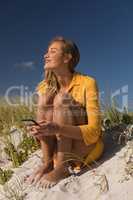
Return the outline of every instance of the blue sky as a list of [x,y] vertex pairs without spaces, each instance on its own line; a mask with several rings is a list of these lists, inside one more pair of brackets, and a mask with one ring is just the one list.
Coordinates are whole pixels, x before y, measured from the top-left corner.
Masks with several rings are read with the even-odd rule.
[[99,0],[70,0],[37,0],[39,1],[32,0],[24,1],[11,0],[13,1],[5,0],[0,2],[0,83],[0,94],[4,95],[7,89],[12,86],[18,86],[22,85],[27,86],[29,90],[33,90],[37,84],[42,78],[43,70],[43,54],[47,47],[48,43],[53,37],[61,35],[76,42],[80,50],[81,55],[81,59],[77,69],[81,72],[95,77],[98,83],[100,90],[104,96],[108,95],[109,90],[112,93],[116,92],[117,93],[120,88],[120,95],[117,95],[120,102],[122,94],[121,89],[126,85],[128,85],[128,99],[129,107],[133,107],[133,86],[132,81],[133,67],[133,11],[133,2],[129,0]]

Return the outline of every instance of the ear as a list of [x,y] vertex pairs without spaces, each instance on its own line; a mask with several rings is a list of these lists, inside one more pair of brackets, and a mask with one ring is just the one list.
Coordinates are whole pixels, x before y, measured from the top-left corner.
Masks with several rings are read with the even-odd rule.
[[65,64],[70,62],[71,58],[72,60],[72,55],[70,54],[65,54],[64,61]]

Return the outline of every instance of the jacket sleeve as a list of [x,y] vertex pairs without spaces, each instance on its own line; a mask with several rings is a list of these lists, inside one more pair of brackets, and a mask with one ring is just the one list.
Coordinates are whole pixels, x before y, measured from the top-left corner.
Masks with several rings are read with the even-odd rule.
[[93,78],[87,80],[85,92],[85,102],[87,114],[88,120],[88,124],[82,125],[79,126],[81,130],[85,144],[88,145],[95,143],[98,141],[99,137],[101,134],[101,117],[99,103],[99,94],[97,84],[95,80],[95,79],[91,79]]

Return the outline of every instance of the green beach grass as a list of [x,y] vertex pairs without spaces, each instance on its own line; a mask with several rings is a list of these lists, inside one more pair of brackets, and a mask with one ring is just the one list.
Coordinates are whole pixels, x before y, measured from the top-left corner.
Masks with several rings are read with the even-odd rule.
[[[25,118],[33,118],[34,120],[35,116],[36,108],[34,107],[30,107],[23,104],[19,104],[19,98],[15,97],[13,101],[18,102],[19,106],[15,106],[9,105],[1,96],[0,101],[0,136],[3,140],[5,143],[4,152],[8,155],[9,159],[12,163],[12,167],[16,167],[20,166],[23,162],[27,160],[29,155],[39,148],[39,144],[31,137],[27,136],[27,133],[25,128],[24,125],[21,120]],[[106,106],[103,114],[102,115],[103,119],[107,118],[110,122],[110,129],[113,127],[118,126],[123,123],[124,124],[128,125],[129,124],[133,124],[133,115],[132,113],[128,113],[126,110],[122,113],[117,110],[114,104],[111,106]],[[14,126],[23,132],[23,139],[21,143],[19,144],[17,148],[14,146],[11,140],[10,133],[11,135],[11,127],[12,127]],[[4,184],[11,178],[12,174],[12,173],[11,169],[7,170],[8,169],[5,170],[0,168],[0,184]],[[103,134],[106,134],[106,130],[105,133]]]

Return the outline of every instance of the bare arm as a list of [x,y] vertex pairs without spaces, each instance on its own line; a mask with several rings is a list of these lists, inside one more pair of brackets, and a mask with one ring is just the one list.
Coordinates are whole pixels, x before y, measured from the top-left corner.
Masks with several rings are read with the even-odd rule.
[[78,126],[66,125],[62,125],[60,128],[60,133],[62,136],[72,138],[72,139],[83,140],[82,132],[81,131],[79,127]]
[[[51,135],[51,131],[52,129],[52,134],[58,134],[58,131],[62,136],[80,140],[84,140],[85,144],[88,145],[95,143],[96,143],[99,138],[101,134],[101,119],[99,106],[98,95],[98,91],[96,83],[96,81],[92,79],[89,79],[86,86],[85,94],[86,108],[88,119],[88,123],[86,124],[76,126],[68,125],[59,125],[59,129],[56,124],[55,126],[52,122],[51,127],[50,125],[46,126],[45,124],[43,128],[42,126],[42,132],[43,134],[43,129],[47,129],[47,127],[49,127],[45,134],[50,135]],[[38,115],[42,116],[42,115],[39,110],[38,112],[40,113]],[[42,100],[38,101],[41,102],[41,101]],[[38,107],[39,109],[39,106]]]
[[[49,105],[47,105],[46,98],[46,96],[44,95],[39,95],[38,100],[37,109],[36,118],[37,122],[42,121],[48,120],[49,121],[53,121],[49,119],[53,118],[52,117],[51,114],[52,116],[52,109],[51,107],[51,111]],[[82,134],[80,128],[78,126],[64,125],[60,125],[60,131],[59,131],[62,136],[71,138],[79,140],[83,140]]]
[[86,108],[88,119],[88,124],[81,125],[77,126],[72,126],[62,125],[61,130],[61,135],[75,139],[83,140],[81,139],[83,139],[87,146],[88,145],[95,143],[98,139],[101,133],[101,118],[99,104],[99,98],[97,85],[95,80],[94,79],[90,79],[87,83],[86,88],[86,94],[85,92],[86,100]]

